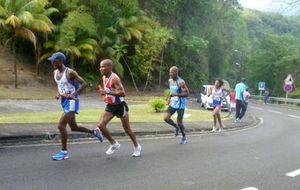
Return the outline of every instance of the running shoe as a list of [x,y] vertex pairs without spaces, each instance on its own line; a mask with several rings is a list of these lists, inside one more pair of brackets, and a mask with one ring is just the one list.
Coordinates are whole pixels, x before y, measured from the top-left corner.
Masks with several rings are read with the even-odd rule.
[[174,135],[177,137],[179,133],[179,127],[176,127],[175,131],[174,129]]
[[132,155],[134,157],[140,157],[141,156],[141,152],[142,148],[140,144],[139,143],[137,147],[134,147],[134,151]]
[[103,136],[99,128],[95,128],[93,131],[93,135],[98,138],[101,143],[103,143]]
[[110,146],[108,150],[106,152],[107,155],[110,155],[114,153],[115,151],[119,149],[121,145],[117,142],[115,144],[111,145]]
[[214,125],[211,131],[214,132],[216,131],[216,127]]
[[69,155],[67,151],[64,151],[62,150],[52,156],[52,159],[58,161],[65,160],[69,158]]
[[219,127],[218,132],[221,132],[223,130],[220,128]]
[[187,144],[188,142],[187,138],[186,137],[182,137],[182,139],[180,143],[181,144]]

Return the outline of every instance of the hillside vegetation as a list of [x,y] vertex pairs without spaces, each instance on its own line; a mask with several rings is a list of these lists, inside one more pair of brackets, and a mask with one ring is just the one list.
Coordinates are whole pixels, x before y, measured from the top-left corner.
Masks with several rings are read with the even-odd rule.
[[[288,17],[273,13],[265,13],[251,10],[243,9],[237,0],[228,0],[224,1],[214,0],[75,0],[25,0],[21,1],[13,0],[0,0],[0,41],[12,50],[11,52],[14,58],[26,53],[35,74],[43,79],[45,74],[49,73],[46,60],[54,51],[61,51],[68,55],[67,65],[74,68],[93,86],[100,81],[98,66],[99,61],[104,58],[110,58],[114,60],[116,68],[116,72],[122,76],[123,80],[137,91],[148,91],[154,89],[162,91],[166,86],[169,66],[176,65],[180,68],[180,74],[185,80],[192,91],[198,91],[202,84],[212,83],[215,78],[227,79],[232,87],[239,78],[245,77],[252,93],[257,93],[257,86],[259,81],[265,81],[273,96],[283,96],[282,84],[287,74],[293,74],[296,89],[299,85],[300,65],[300,22],[298,17]],[[22,75],[22,70],[15,67],[13,59],[8,61],[12,67],[5,69],[13,73],[16,68]],[[14,77],[10,75],[2,78],[8,81],[14,81]],[[295,97],[300,96],[300,91],[297,90],[291,95]],[[29,83],[19,79],[20,83]],[[32,81],[37,81],[35,77]]]

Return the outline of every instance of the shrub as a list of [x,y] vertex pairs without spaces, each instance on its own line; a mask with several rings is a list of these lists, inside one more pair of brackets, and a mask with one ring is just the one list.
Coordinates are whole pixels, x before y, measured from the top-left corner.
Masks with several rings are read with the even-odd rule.
[[293,92],[289,94],[289,98],[300,98],[300,87],[298,86],[299,87],[295,86]]
[[164,92],[164,96],[166,100],[170,95],[171,91],[170,93],[170,89],[166,89]]
[[165,100],[161,99],[151,99],[149,102],[149,104],[152,110],[153,110],[157,113],[162,112],[165,110],[166,104]]

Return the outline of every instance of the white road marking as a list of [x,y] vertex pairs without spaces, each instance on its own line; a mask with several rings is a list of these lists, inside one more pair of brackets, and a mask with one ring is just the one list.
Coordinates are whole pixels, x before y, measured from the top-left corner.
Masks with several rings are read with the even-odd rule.
[[251,106],[252,109],[260,110],[264,110],[264,109],[259,107]]
[[286,174],[286,176],[293,177],[297,177],[295,176],[300,175],[300,169],[296,170],[292,172]]
[[292,115],[287,115],[290,117],[300,119],[300,116]]
[[270,112],[278,114],[282,114],[282,112],[271,110],[267,110]]
[[240,190],[258,190],[258,188],[252,187],[249,187],[245,188]]

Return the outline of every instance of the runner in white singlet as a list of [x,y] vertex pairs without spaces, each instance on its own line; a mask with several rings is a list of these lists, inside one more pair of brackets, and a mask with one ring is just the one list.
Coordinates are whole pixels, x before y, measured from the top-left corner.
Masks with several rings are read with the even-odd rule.
[[56,80],[58,93],[55,97],[57,100],[61,97],[61,104],[64,112],[60,119],[58,126],[61,136],[61,140],[62,150],[52,156],[52,160],[65,160],[69,158],[69,155],[67,149],[67,134],[66,127],[68,123],[72,131],[75,131],[89,133],[94,135],[103,143],[103,138],[101,133],[99,129],[91,130],[84,127],[78,126],[75,119],[75,114],[78,114],[79,110],[79,96],[83,89],[86,88],[87,84],[77,73],[77,72],[69,68],[64,65],[66,58],[64,54],[60,52],[56,52],[48,59],[52,64],[55,70],[53,71],[54,77],[55,82]]

